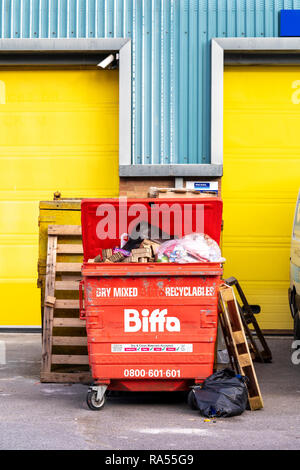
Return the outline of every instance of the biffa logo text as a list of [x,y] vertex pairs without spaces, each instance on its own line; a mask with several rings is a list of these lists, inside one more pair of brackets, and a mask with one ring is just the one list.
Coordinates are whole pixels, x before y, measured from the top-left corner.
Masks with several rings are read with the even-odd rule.
[[155,308],[150,315],[149,309],[143,309],[141,312],[141,317],[138,310],[134,309],[124,309],[124,332],[137,332],[141,330],[144,332],[163,332],[166,330],[170,332],[180,332],[180,320],[176,317],[167,317],[168,312],[167,309],[160,310]]

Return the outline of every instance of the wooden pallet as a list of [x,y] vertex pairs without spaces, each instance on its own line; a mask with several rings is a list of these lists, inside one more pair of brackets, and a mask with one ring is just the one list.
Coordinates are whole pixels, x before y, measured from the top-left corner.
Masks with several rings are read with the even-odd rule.
[[[90,383],[92,380],[88,365],[87,340],[85,326],[85,322],[79,319],[79,303],[78,294],[81,277],[82,254],[83,252],[81,240],[81,226],[65,225],[49,225],[48,230],[48,244],[43,323],[41,382],[82,383]],[[62,256],[66,259],[68,254],[73,261],[74,255],[78,255],[78,262],[59,262]],[[67,243],[71,239],[77,243]]]
[[231,364],[237,372],[247,377],[249,381],[247,385],[248,387],[248,394],[250,409],[255,410],[263,408],[263,401],[252,360],[244,330],[236,298],[232,287],[224,285],[220,289],[220,312],[219,316],[221,325]]

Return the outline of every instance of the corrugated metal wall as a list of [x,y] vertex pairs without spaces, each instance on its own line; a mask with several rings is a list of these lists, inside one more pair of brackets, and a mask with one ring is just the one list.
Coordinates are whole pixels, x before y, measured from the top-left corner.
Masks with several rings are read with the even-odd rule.
[[147,164],[154,163],[210,163],[210,38],[215,37],[251,37],[278,36],[279,10],[284,9],[300,8],[300,0],[0,0],[0,38],[117,37],[130,37],[133,41],[132,127],[133,163]]

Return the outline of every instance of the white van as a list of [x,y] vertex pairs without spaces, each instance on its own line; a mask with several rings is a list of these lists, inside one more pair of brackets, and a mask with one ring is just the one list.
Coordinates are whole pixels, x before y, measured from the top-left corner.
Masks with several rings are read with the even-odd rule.
[[288,292],[289,294],[289,301],[291,313],[294,321],[294,335],[295,339],[300,339],[300,191],[299,193],[295,213],[293,228],[291,247],[290,268],[290,287]]

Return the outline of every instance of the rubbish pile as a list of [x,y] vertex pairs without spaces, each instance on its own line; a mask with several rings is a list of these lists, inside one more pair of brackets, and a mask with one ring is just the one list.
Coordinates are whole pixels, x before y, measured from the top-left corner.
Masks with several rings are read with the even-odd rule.
[[88,260],[92,263],[98,262],[111,263],[150,263],[154,262],[167,263],[204,263],[209,262],[222,263],[226,260],[221,256],[221,251],[219,245],[210,237],[203,233],[192,233],[180,238],[171,238],[169,235],[166,241],[161,238],[150,239],[139,236],[135,238],[126,234],[122,234],[120,246],[112,248],[103,248],[100,254],[93,259]]
[[135,263],[141,263],[154,262],[156,254],[161,244],[151,240],[145,239],[139,244],[137,248],[133,248],[130,250],[126,249],[126,246],[122,248],[120,247],[110,248],[106,249],[102,249],[102,258],[100,254],[93,260],[89,260],[89,262],[120,263],[118,262]]

